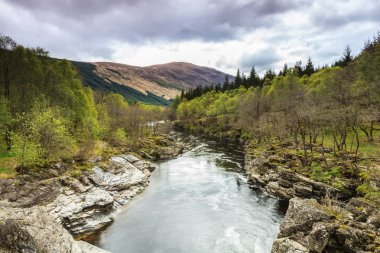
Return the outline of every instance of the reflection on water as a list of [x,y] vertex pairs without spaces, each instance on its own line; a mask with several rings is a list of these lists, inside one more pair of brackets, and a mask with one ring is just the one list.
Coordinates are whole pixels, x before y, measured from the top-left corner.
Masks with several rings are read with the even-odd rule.
[[270,252],[272,242],[277,235],[279,227],[286,205],[258,190],[253,189],[243,172],[244,155],[240,146],[234,143],[203,139],[199,140],[193,137],[189,140],[196,144],[192,150],[175,159],[160,163],[157,170],[152,174],[150,186],[140,195],[133,200],[124,211],[115,218],[115,222],[105,230],[95,239],[94,243],[103,248],[112,252],[133,253],[171,252],[175,253],[218,252],[254,252],[261,253]]

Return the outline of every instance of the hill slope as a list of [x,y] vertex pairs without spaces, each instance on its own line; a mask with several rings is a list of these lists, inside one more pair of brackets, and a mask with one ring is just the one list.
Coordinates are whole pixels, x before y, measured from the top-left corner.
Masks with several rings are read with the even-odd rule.
[[[96,90],[108,91],[116,92],[121,94],[130,101],[138,101],[151,104],[164,105],[169,104],[169,100],[180,94],[181,90],[187,90],[200,85],[205,86],[224,82],[226,74],[217,70],[211,68],[198,66],[193,64],[181,62],[176,62],[158,65],[154,65],[146,67],[140,67],[116,63],[104,62],[89,63],[81,62],[72,62],[78,69],[82,77],[85,84]],[[235,77],[228,75],[231,80]]]

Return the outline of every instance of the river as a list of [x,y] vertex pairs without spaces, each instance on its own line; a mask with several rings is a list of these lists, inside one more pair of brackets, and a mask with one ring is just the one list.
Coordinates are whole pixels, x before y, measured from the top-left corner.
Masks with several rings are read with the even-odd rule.
[[115,217],[114,223],[102,232],[94,239],[93,243],[105,249],[115,253],[225,253],[236,252],[241,253],[250,252],[263,253],[270,252],[272,243],[276,237],[279,230],[279,226],[284,214],[284,204],[255,188],[248,182],[243,169],[244,155],[241,145],[209,139],[201,139],[192,137],[193,149],[174,159],[158,163],[158,167],[151,176],[151,182],[144,192],[131,201],[123,211]]

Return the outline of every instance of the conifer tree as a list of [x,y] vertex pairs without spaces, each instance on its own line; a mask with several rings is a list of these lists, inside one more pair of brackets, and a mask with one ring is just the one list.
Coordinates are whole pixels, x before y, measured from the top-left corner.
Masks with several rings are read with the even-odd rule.
[[311,76],[315,71],[314,66],[312,62],[311,58],[309,55],[307,62],[307,63],[303,72],[303,74],[305,74],[309,76]]
[[241,74],[239,68],[237,71],[236,77],[234,83],[235,85],[233,86],[238,88],[242,83],[242,79]]

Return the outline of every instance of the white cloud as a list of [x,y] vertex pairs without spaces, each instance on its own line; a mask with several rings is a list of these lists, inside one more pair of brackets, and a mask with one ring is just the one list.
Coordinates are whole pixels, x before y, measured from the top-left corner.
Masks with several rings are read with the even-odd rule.
[[52,56],[85,61],[115,61],[128,64],[144,66],[175,61],[183,61],[216,68],[234,75],[238,67],[247,72],[253,63],[262,74],[267,68],[281,69],[285,62],[292,66],[297,60],[305,60],[311,55],[315,65],[330,64],[339,57],[348,43],[351,47],[354,54],[358,53],[366,40],[378,31],[380,22],[380,0],[369,0],[365,2],[358,0],[317,1],[295,0],[238,0],[183,0],[179,1],[163,0],[85,0],[81,1],[57,0],[0,0],[0,16],[1,32],[11,36],[20,43],[29,46],[41,46],[50,51]]

